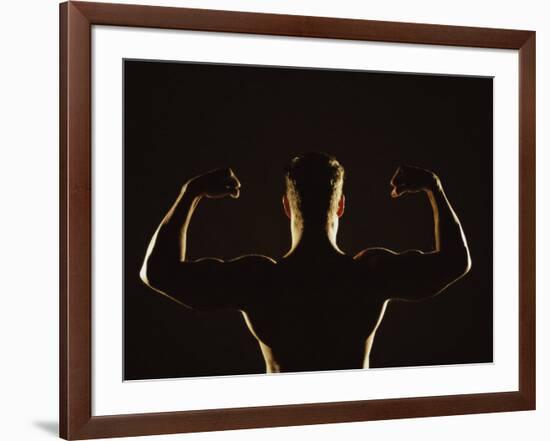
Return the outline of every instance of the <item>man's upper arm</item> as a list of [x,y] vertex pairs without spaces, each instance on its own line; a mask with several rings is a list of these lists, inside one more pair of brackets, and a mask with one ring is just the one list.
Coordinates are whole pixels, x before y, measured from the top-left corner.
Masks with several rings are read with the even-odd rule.
[[268,257],[259,255],[248,255],[227,261],[214,258],[205,258],[194,261],[179,262],[164,270],[150,283],[151,287],[179,303],[188,307],[201,310],[229,309],[238,309],[245,310],[256,302],[259,296],[269,283],[275,262],[274,260]]
[[383,248],[371,248],[362,251],[353,258],[367,271],[369,283],[373,284],[373,288],[382,296],[382,300],[389,299],[414,300],[422,300],[436,295],[460,277],[451,273],[448,266],[438,252],[430,252],[426,253],[418,250],[409,250],[399,253]]

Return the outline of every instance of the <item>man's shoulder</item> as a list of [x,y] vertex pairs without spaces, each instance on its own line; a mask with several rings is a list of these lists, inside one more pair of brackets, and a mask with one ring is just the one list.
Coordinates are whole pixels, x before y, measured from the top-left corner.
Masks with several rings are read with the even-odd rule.
[[380,247],[370,247],[372,248],[367,248],[361,251],[354,256],[352,260],[359,261],[363,261],[373,259],[380,259],[389,258],[398,255],[398,253],[392,250],[386,248]]
[[364,269],[376,272],[380,271],[383,268],[391,267],[399,257],[400,253],[383,247],[373,247],[371,248],[367,248],[356,254],[353,258],[354,262]]
[[250,263],[267,264],[275,264],[278,262],[276,260],[268,256],[257,254],[248,254],[226,260],[220,258],[214,257],[205,257],[194,260],[188,261],[185,263],[198,264],[196,263],[207,264],[246,264]]
[[226,262],[233,263],[237,263],[265,265],[270,265],[277,264],[276,260],[268,256],[259,254],[249,254],[234,258]]

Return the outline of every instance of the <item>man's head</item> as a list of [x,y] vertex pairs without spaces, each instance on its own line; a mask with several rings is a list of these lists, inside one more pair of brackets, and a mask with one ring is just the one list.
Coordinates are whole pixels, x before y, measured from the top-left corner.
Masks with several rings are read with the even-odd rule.
[[344,199],[343,194],[344,168],[334,157],[324,153],[313,152],[297,156],[290,161],[285,174],[285,181],[286,191],[283,200],[285,211],[288,217],[303,225],[312,225],[325,226],[334,216],[341,217],[344,211]]

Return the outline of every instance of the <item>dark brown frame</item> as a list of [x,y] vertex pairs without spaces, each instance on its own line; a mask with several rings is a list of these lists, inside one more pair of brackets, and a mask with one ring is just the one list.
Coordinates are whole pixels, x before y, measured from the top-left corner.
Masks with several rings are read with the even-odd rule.
[[[60,4],[60,436],[66,439],[78,439],[314,424],[524,410],[535,410],[535,60],[535,31],[525,31],[283,15],[97,3],[70,2]],[[519,213],[520,217],[519,230],[519,391],[428,397],[305,404],[107,416],[91,416],[91,248],[92,244],[91,213],[91,25],[110,25],[341,39],[510,49],[519,50]]]

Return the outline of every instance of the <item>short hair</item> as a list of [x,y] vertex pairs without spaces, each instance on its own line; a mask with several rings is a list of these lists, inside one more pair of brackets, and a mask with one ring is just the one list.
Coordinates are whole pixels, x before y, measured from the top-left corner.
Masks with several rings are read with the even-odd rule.
[[319,152],[310,152],[294,157],[290,162],[286,170],[285,179],[286,193],[294,213],[305,223],[323,223],[327,221],[330,215],[337,210],[339,200],[342,194],[344,175],[344,168],[334,157],[328,154]]

